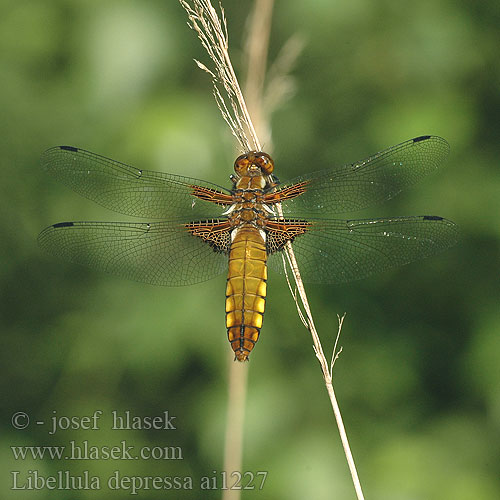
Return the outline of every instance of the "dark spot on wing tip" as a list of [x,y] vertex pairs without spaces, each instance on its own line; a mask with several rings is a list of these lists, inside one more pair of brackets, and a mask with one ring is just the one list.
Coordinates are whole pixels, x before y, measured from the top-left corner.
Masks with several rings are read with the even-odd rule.
[[62,223],[57,223],[52,226],[53,228],[70,227],[74,225],[74,223],[72,222],[60,222]]
[[442,217],[438,216],[423,216],[423,220],[445,220]]
[[425,136],[420,136],[413,139],[414,144],[415,143],[430,139],[432,137],[429,135],[423,135]]
[[73,152],[78,152],[78,148],[70,146],[59,146],[60,149]]

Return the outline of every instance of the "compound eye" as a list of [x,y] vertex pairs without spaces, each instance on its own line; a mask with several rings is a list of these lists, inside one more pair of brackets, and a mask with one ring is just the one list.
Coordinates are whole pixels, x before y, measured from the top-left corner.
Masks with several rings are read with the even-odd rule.
[[248,156],[248,154],[243,154],[236,159],[234,165],[234,169],[237,174],[241,175],[245,175],[249,166],[250,162]]
[[263,173],[264,174],[269,175],[273,172],[274,166],[274,162],[270,156],[266,153],[260,153],[256,154],[255,162],[259,165]]

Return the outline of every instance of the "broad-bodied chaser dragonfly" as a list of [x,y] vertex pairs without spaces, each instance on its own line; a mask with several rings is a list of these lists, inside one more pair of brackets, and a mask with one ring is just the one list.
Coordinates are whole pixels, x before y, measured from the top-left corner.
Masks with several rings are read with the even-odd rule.
[[392,147],[356,163],[306,174],[281,185],[273,174],[274,162],[265,152],[248,152],[236,158],[231,189],[187,177],[138,169],[76,147],[62,146],[49,149],[42,156],[43,167],[52,175],[80,194],[112,210],[128,215],[159,220],[155,222],[64,222],[49,226],[38,237],[42,249],[70,261],[134,280],[157,285],[189,285],[210,279],[226,271],[226,324],[228,337],[237,360],[246,361],[258,339],[263,320],[266,297],[267,266],[284,273],[281,255],[288,241],[292,244],[302,278],[305,282],[338,283],[354,280],[437,253],[457,242],[457,229],[454,223],[437,216],[416,216],[353,220],[331,219],[330,215],[361,209],[390,198],[438,168],[450,149],[445,139],[434,136],[421,136]]

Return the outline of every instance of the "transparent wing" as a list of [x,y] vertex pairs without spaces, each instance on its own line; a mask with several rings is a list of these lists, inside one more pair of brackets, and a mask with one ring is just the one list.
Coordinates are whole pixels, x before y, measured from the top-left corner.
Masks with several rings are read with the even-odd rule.
[[228,193],[225,189],[214,184],[176,175],[138,169],[87,151],[69,146],[58,146],[45,151],[41,157],[42,166],[46,171],[78,193],[114,211],[129,215],[148,218],[175,218],[182,217],[189,219],[217,217],[224,211],[223,207],[194,197],[192,185],[196,185],[219,192]]
[[[311,226],[306,233],[295,238],[293,247],[303,281],[314,283],[340,283],[360,279],[379,272],[439,253],[457,243],[458,233],[456,225],[450,221],[436,216],[414,216],[367,220],[310,220]],[[270,255],[269,262],[270,267],[283,274],[283,266],[281,252]]]
[[280,188],[286,188],[298,183],[305,183],[305,193],[292,199],[283,202],[283,212],[294,217],[304,217],[311,215],[342,213],[361,209],[393,197],[439,167],[449,153],[449,145],[444,139],[434,136],[421,136],[394,146],[364,160],[337,168],[333,168],[304,175],[284,184]]
[[41,232],[38,238],[39,245],[49,253],[75,263],[133,280],[158,285],[176,286],[193,284],[211,279],[227,270],[227,255],[215,252],[209,244],[189,233],[184,224],[179,222],[136,223],[120,222],[65,222],[50,226]]

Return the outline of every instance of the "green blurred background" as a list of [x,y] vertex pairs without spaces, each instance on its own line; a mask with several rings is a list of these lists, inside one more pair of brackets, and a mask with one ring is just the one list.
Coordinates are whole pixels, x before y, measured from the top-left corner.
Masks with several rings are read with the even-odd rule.
[[[69,220],[125,220],[59,185],[39,169],[39,154],[50,146],[64,144],[79,146],[138,167],[187,175],[227,185],[236,146],[212,99],[209,78],[193,64],[193,57],[208,62],[177,1],[1,0],[0,5],[0,98],[1,314],[2,407],[0,460],[2,498],[78,499],[127,497],[130,491],[107,491],[105,480],[115,469],[128,476],[193,476],[194,491],[141,491],[137,498],[220,498],[220,490],[199,493],[197,479],[222,469],[229,347],[224,326],[224,276],[203,284],[182,288],[161,288],[126,281],[58,261],[42,253],[35,242],[38,232],[49,224]],[[500,323],[499,303],[500,127],[499,1],[453,1],[286,0],[275,5],[270,53],[271,60],[291,35],[300,34],[307,43],[293,73],[297,91],[271,118],[277,174],[282,180],[309,171],[354,161],[412,137],[430,133],[445,137],[452,147],[448,163],[440,172],[387,204],[361,212],[359,216],[436,214],[459,223],[463,241],[445,254],[349,285],[308,287],[311,305],[326,349],[330,353],[337,327],[337,313],[347,312],[341,343],[345,348],[335,368],[335,385],[367,499],[500,499]],[[302,499],[355,498],[310,337],[300,323],[283,277],[270,277],[267,313],[261,338],[250,360],[243,471],[269,471],[264,491],[245,491],[242,498]],[[182,446],[184,460],[99,461],[13,460],[10,445],[65,445],[71,440],[107,445]],[[86,470],[103,479],[102,491],[12,491],[12,470],[24,476],[36,468],[43,476],[67,469],[74,475]],[[111,409],[141,415],[159,415],[166,410],[177,417],[175,431],[109,431]],[[242,71],[242,49],[252,2],[225,1],[234,66]],[[68,430],[49,437],[47,427],[34,424],[55,415],[91,415],[98,409],[104,412],[100,431]],[[13,430],[9,419],[16,410],[28,412],[32,424],[25,430]]]

